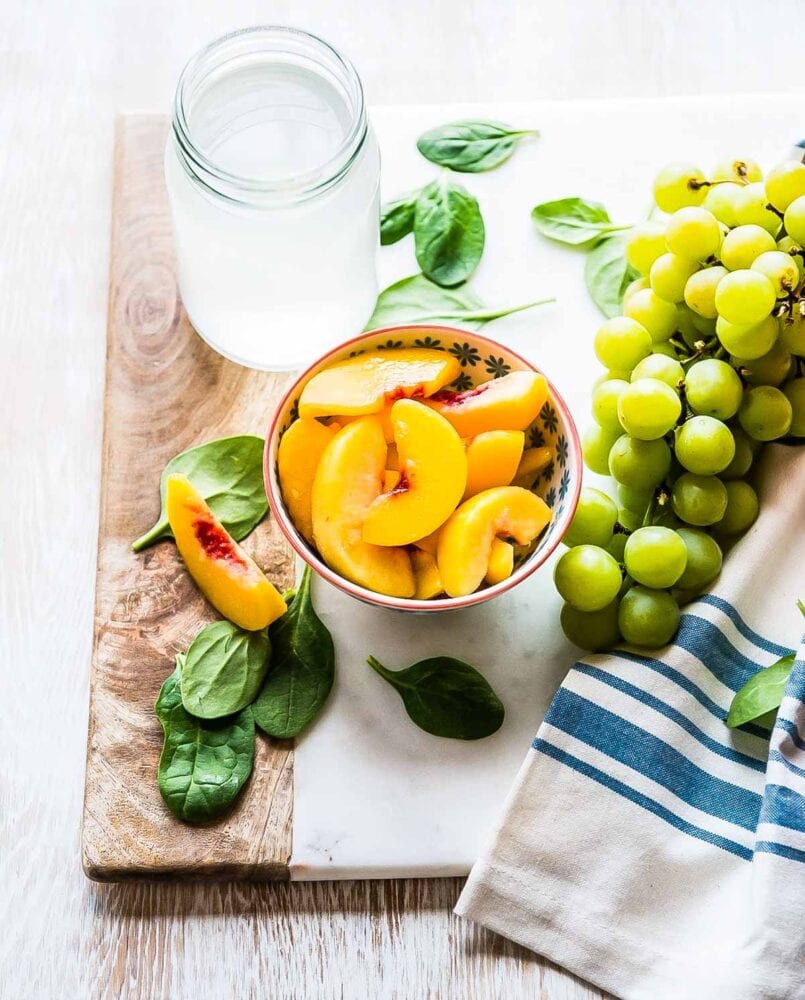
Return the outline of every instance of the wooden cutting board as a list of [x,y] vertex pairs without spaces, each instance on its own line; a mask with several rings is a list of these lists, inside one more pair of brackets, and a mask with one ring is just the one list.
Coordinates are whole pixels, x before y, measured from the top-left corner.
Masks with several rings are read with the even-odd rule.
[[[161,684],[173,670],[175,652],[184,649],[203,624],[218,617],[205,601],[182,566],[174,545],[164,541],[136,555],[130,542],[148,528],[159,514],[159,475],[170,457],[195,444],[234,433],[264,434],[288,376],[247,370],[218,357],[192,330],[178,293],[170,218],[163,179],[163,154],[168,126],[163,116],[135,115],[118,118],[116,133],[101,494],[87,764],[83,822],[83,864],[88,877],[99,880],[169,877],[175,879],[288,879],[293,801],[291,744],[258,736],[254,774],[231,814],[209,827],[190,827],[175,820],[162,802],[155,778],[163,732],[152,709]],[[269,516],[243,544],[281,590],[292,583],[293,560],[276,525]]]

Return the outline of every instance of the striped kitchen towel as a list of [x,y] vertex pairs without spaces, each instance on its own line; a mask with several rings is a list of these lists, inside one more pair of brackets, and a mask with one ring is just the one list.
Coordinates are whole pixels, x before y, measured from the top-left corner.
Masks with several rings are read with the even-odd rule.
[[[761,516],[731,551],[713,591],[686,607],[674,645],[654,654],[628,648],[584,658],[571,669],[554,700],[518,776],[488,848],[473,869],[456,911],[538,952],[619,997],[659,1000],[788,1000],[805,997],[805,665],[798,597],[805,597],[805,449],[776,445],[766,448],[759,474]],[[733,694],[751,675],[797,647],[799,652],[772,735],[752,724],[739,731],[724,724]]]

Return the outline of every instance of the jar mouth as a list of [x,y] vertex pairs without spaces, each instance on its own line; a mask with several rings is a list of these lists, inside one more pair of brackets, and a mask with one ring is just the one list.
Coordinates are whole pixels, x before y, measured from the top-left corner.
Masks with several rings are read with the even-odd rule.
[[[368,128],[363,87],[353,64],[326,41],[311,33],[293,27],[266,25],[236,30],[214,40],[196,53],[185,66],[178,81],[173,106],[172,135],[179,158],[186,171],[197,181],[213,193],[235,202],[259,202],[274,203],[301,200],[317,195],[335,184],[345,175],[363,147]],[[191,121],[194,101],[215,85],[213,77],[235,72],[249,60],[270,59],[273,54],[278,61],[297,60],[328,79],[343,101],[350,119],[338,146],[327,158],[304,170],[267,177],[247,172],[233,171],[223,164],[194,137]]]

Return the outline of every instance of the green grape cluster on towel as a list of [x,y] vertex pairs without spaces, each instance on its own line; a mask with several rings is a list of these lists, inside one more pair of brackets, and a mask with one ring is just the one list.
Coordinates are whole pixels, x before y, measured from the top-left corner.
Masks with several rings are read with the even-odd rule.
[[595,335],[594,350],[604,369],[592,392],[593,424],[583,436],[584,463],[595,473],[611,476],[611,495],[586,485],[565,541],[568,547],[555,566],[555,584],[565,602],[560,619],[568,639],[591,651],[607,650],[622,641],[653,650],[670,642],[678,628],[681,606],[716,580],[722,566],[722,547],[750,528],[758,514],[758,496],[747,478],[765,441],[805,439],[805,163],[795,160],[780,163],[765,176],[753,160],[730,160],[719,163],[708,176],[692,165],[672,164],[659,171],[653,186],[658,216],[633,229],[624,247],[629,264],[641,275],[623,292],[622,315],[606,320]]

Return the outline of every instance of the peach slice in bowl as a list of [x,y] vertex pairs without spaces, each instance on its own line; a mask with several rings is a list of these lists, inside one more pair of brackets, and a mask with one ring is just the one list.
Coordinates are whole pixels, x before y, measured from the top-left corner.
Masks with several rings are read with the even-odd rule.
[[[400,326],[363,333],[320,358],[291,384],[278,406],[266,438],[263,473],[271,511],[296,554],[326,581],[368,604],[405,611],[432,612],[462,608],[486,601],[516,586],[542,565],[556,548],[572,520],[581,487],[582,463],[578,434],[566,404],[536,365],[503,345],[477,333],[443,326]],[[489,560],[478,558],[479,545]]]

